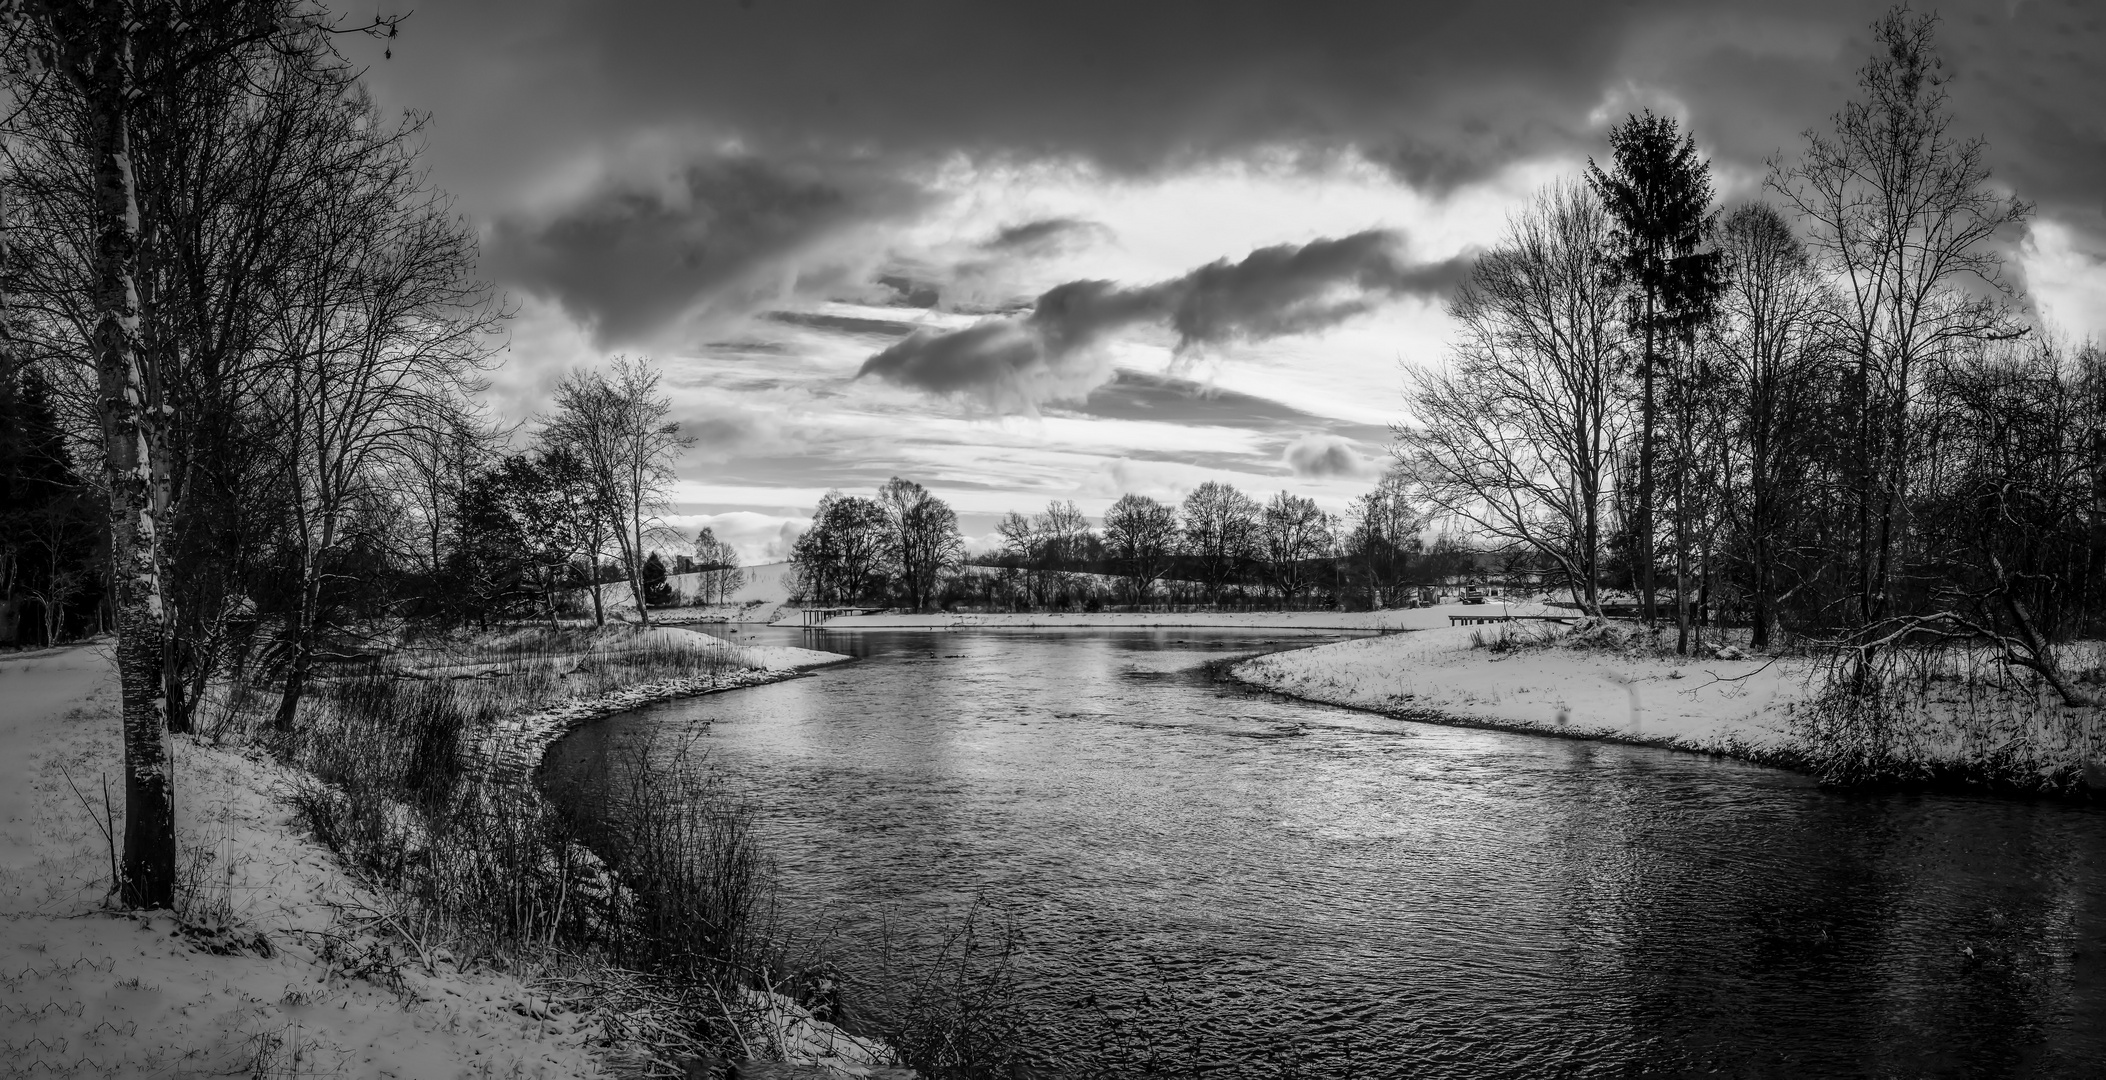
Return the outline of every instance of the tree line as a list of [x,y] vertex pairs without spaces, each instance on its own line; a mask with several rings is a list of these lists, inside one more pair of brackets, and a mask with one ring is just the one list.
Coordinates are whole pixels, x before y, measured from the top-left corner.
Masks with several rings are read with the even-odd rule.
[[1537,193],[1447,306],[1457,328],[1448,364],[1415,369],[1395,447],[1413,499],[1489,541],[1547,559],[1580,607],[1600,613],[1604,589],[1629,590],[1648,625],[1670,619],[1686,652],[1708,616],[1745,620],[1758,647],[1787,635],[1842,643],[1865,654],[1914,635],[1983,639],[2066,690],[2051,644],[2106,627],[2106,360],[2096,342],[2073,345],[2025,317],[2021,297],[2003,270],[1999,244],[2028,219],[2030,207],[1990,185],[1983,140],[1955,132],[1931,16],[1897,8],[1873,25],[1877,50],[1858,75],[1858,95],[1795,155],[1772,158],[1761,198],[1729,209],[1716,205],[1708,164],[1672,118],[1635,114],[1611,130],[1612,163]]
[[561,588],[612,584],[641,598],[661,500],[682,440],[648,361],[567,375],[530,433],[498,428],[476,405],[484,373],[499,361],[508,309],[476,276],[476,237],[419,162],[424,117],[383,115],[336,44],[347,34],[394,35],[394,19],[353,23],[296,0],[213,0],[181,6],[150,1],[42,0],[0,8],[0,147],[0,639],[46,643],[102,628],[115,631],[125,750],[125,818],[118,889],[128,905],[170,905],[175,864],[166,732],[187,730],[210,682],[275,695],[277,725],[293,727],[318,673],[371,652],[406,626],[554,614]]
[[1412,602],[1415,587],[1474,567],[1478,554],[1451,536],[1425,542],[1427,519],[1408,494],[1405,474],[1393,469],[1342,516],[1323,511],[1312,499],[1281,490],[1262,504],[1228,483],[1208,480],[1175,505],[1131,492],[1113,503],[1096,527],[1072,501],[1055,501],[1039,514],[1008,513],[997,523],[998,548],[969,558],[952,508],[914,482],[893,477],[873,498],[829,492],[791,553],[793,598],[812,604],[875,604],[921,611],[936,606],[1063,608],[1119,604],[1244,604],[1384,607]]

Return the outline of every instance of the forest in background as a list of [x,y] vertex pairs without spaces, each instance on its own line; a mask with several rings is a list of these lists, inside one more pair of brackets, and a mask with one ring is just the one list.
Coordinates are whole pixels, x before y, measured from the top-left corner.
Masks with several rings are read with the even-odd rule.
[[[2038,318],[2005,265],[2031,209],[1992,182],[1982,137],[1955,130],[1934,15],[1897,7],[1873,25],[1876,48],[1832,126],[1773,158],[1758,198],[1722,207],[1694,136],[1671,117],[1634,113],[1609,131],[1610,160],[1535,193],[1447,304],[1456,335],[1441,361],[1410,366],[1391,468],[1340,520],[1288,491],[1261,505],[1225,483],[1206,482],[1175,506],[1127,494],[1093,527],[1070,501],[1002,519],[995,575],[949,572],[964,562],[948,507],[910,523],[897,479],[875,498],[830,494],[794,555],[803,595],[817,602],[1046,606],[1163,602],[1384,607],[1405,602],[1409,587],[1495,564],[1599,616],[1612,593],[1648,626],[1672,625],[1680,654],[1703,623],[1747,628],[1750,645],[1841,649],[1862,672],[1918,647],[1987,647],[2007,666],[2039,675],[2068,703],[2090,700],[2058,660],[2058,645],[2106,632],[2106,353],[2096,341],[2072,341]],[[1117,576],[1113,594],[1076,577],[1084,572]]]

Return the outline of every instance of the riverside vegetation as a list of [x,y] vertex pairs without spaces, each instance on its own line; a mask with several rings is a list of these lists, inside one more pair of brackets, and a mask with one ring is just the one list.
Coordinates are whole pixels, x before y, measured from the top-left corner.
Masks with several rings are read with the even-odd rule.
[[1417,719],[1651,745],[1721,754],[1806,772],[1829,786],[1869,788],[1943,788],[2085,799],[2106,793],[2106,743],[2096,698],[2106,687],[2106,641],[2076,641],[2056,646],[2060,684],[2009,660],[1996,645],[1931,638],[1883,648],[1869,657],[1843,643],[1796,639],[1756,649],[1747,630],[1712,630],[1707,646],[1691,656],[1636,622],[1584,618],[1571,626],[1516,621],[1489,628],[1438,629],[1273,654],[1233,665],[1232,678],[1270,691]]
[[594,704],[660,688],[702,693],[788,674],[703,634],[618,628],[550,630],[539,626],[494,634],[437,636],[407,643],[364,670],[321,679],[290,732],[278,727],[271,703],[229,688],[201,712],[200,739],[260,746],[300,770],[288,799],[317,837],[392,906],[383,921],[405,947],[399,956],[343,958],[351,970],[386,983],[405,964],[467,968],[482,964],[523,975],[572,1011],[596,1019],[609,1060],[641,1075],[680,1075],[689,1061],[802,1058],[889,1065],[891,1055],[872,1042],[837,1036],[807,1022],[794,988],[809,989],[818,960],[797,950],[774,919],[775,883],[744,808],[699,759],[673,771],[630,769],[623,830],[589,836],[525,776],[505,774],[500,743],[525,739],[532,758],[566,728],[505,723],[535,713],[591,718]]
[[616,1076],[713,1076],[726,1063],[757,1060],[826,1065],[854,1075],[1003,1080],[1041,1069],[1078,1077],[1197,1075],[1194,1052],[1163,1030],[1099,1008],[1092,1012],[1095,1046],[1054,1063],[1035,1056],[1037,1027],[1062,1006],[1027,996],[1013,964],[1022,939],[996,906],[977,908],[954,927],[928,935],[889,934],[853,973],[833,963],[825,939],[797,939],[779,916],[780,884],[747,804],[694,746],[642,746],[603,759],[580,784],[619,802],[620,814],[575,814],[560,785],[547,791],[502,767],[492,743],[522,739],[533,758],[567,728],[507,722],[531,714],[568,716],[567,726],[604,714],[594,705],[670,686],[692,693],[748,685],[787,673],[756,665],[778,653],[807,663],[840,657],[787,649],[738,649],[680,629],[527,627],[492,633],[444,635],[406,644],[371,670],[322,680],[292,733],[279,732],[269,709],[237,699],[216,700],[199,738],[263,747],[301,770],[289,800],[315,835],[393,906],[382,918],[401,953],[338,957],[348,971],[386,983],[404,967],[492,967],[521,976],[558,1006],[597,1025],[601,1049]]

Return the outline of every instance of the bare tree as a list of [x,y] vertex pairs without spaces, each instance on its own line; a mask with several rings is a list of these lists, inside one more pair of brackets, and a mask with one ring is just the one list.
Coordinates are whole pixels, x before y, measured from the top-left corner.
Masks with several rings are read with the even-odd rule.
[[1040,550],[1048,595],[1065,598],[1073,590],[1076,568],[1084,562],[1092,536],[1087,519],[1072,500],[1049,502],[1046,510],[1034,518],[1034,528],[1040,540]]
[[739,551],[735,546],[716,537],[712,529],[705,526],[697,535],[694,545],[694,558],[697,564],[701,598],[704,603],[719,604],[728,603],[730,598],[744,583]]
[[1859,73],[1860,99],[1846,105],[1828,134],[1807,132],[1805,154],[1796,162],[1773,160],[1768,183],[1800,214],[1810,233],[1810,244],[1839,292],[1838,316],[1852,366],[1849,404],[1855,444],[1849,452],[1855,522],[1856,621],[1871,623],[1893,612],[1892,586],[1906,533],[1910,460],[1921,449],[1915,402],[1930,368],[1971,342],[2010,333],[2009,295],[1991,239],[2030,216],[2029,206],[1990,187],[1982,139],[1954,135],[1942,67],[1933,45],[1937,16],[1894,7],[1873,24],[1875,52]]
[[1726,274],[1714,339],[1733,375],[1727,387],[1734,415],[1732,438],[1726,441],[1729,475],[1741,478],[1746,492],[1725,503],[1747,561],[1753,647],[1769,646],[1778,616],[1780,545],[1801,493],[1808,451],[1818,420],[1816,394],[1827,373],[1827,295],[1804,247],[1793,234],[1788,222],[1770,205],[1756,204],[1738,208],[1724,220],[1719,239]]
[[887,520],[883,508],[873,499],[827,492],[814,512],[812,526],[795,542],[790,559],[795,593],[806,602],[822,604],[862,600],[872,593],[884,560],[887,536]]
[[677,423],[668,420],[672,401],[658,390],[659,372],[649,361],[617,358],[608,372],[572,372],[559,383],[555,393],[557,409],[543,438],[571,447],[587,468],[616,544],[642,625],[650,624],[642,577],[647,535],[660,528],[656,515],[676,475],[674,469],[682,452],[694,443],[692,437],[680,435]]
[[1257,553],[1285,607],[1291,607],[1298,596],[1313,583],[1313,562],[1329,557],[1334,545],[1333,521],[1311,499],[1280,491],[1265,505],[1260,517],[1256,545]]
[[1196,564],[1209,601],[1218,603],[1227,584],[1240,572],[1250,557],[1256,540],[1258,505],[1231,485],[1209,480],[1192,491],[1183,502],[1180,516],[1183,523],[1183,552]]
[[449,199],[427,187],[415,164],[414,128],[384,128],[373,121],[370,102],[352,97],[338,109],[339,132],[329,146],[339,157],[340,179],[311,193],[301,256],[274,290],[278,384],[273,395],[285,444],[290,448],[291,524],[299,590],[287,619],[284,688],[275,722],[290,731],[326,626],[326,595],[351,516],[417,444],[450,425],[457,399],[498,344],[492,336],[502,315],[473,275],[477,253],[474,238],[452,212]]
[[139,244],[139,204],[130,144],[132,106],[139,93],[133,12],[123,2],[55,1],[9,7],[10,45],[42,58],[58,76],[40,90],[66,99],[51,118],[64,127],[44,134],[75,147],[77,174],[90,178],[94,195],[84,232],[90,237],[80,279],[81,310],[92,327],[85,335],[93,359],[111,537],[112,608],[115,614],[124,750],[125,822],[119,892],[129,907],[172,907],[175,876],[174,796],[167,749],[163,649],[165,628],[151,450],[166,419],[148,400],[154,380],[141,344],[136,267]]
[[1180,532],[1176,509],[1143,495],[1125,494],[1109,508],[1104,519],[1104,535],[1109,552],[1126,577],[1132,603],[1143,604],[1154,585],[1167,574],[1179,549]]
[[2099,399],[2097,358],[2054,343],[1988,343],[1944,366],[1927,390],[1939,410],[1941,468],[1924,476],[1915,495],[1922,515],[1918,531],[1924,552],[1912,567],[1915,576],[1936,581],[1928,614],[1886,620],[1869,633],[1920,630],[1987,640],[2003,663],[2035,672],[2070,706],[2093,705],[2093,696],[2066,673],[2057,647],[2085,627],[2091,590],[2092,541],[2098,495],[2097,433],[2106,427],[2106,401]]
[[[187,5],[122,3],[115,0],[27,0],[0,6],[9,52],[5,65],[31,154],[15,158],[10,183],[36,190],[44,227],[36,230],[44,339],[54,357],[92,360],[84,391],[103,464],[109,519],[126,753],[126,855],[117,887],[128,904],[164,907],[173,897],[173,801],[162,730],[186,718],[185,691],[201,684],[209,665],[196,641],[217,618],[223,583],[191,579],[192,588],[169,589],[170,578],[202,560],[170,557],[209,549],[228,525],[211,515],[176,512],[194,479],[225,508],[258,457],[236,419],[256,371],[261,282],[306,222],[280,195],[305,191],[289,178],[310,163],[293,156],[267,164],[252,154],[291,145],[278,135],[308,115],[275,95],[291,70],[313,71],[335,26],[321,14],[275,0],[225,0]],[[218,558],[200,578],[223,572]],[[392,31],[392,20],[362,28]]]
[[1603,511],[1612,493],[1613,464],[1622,427],[1616,276],[1608,254],[1609,217],[1588,190],[1561,183],[1537,194],[1529,207],[1511,220],[1504,240],[1480,258],[1448,309],[1461,331],[1448,369],[1414,369],[1407,407],[1419,423],[1396,428],[1397,453],[1416,490],[1432,507],[1500,540],[1539,550],[1560,568],[1581,608],[1598,615]]
[[959,563],[965,547],[954,510],[917,483],[893,477],[880,489],[877,501],[884,510],[889,523],[889,552],[899,584],[915,612],[922,611],[933,603],[939,577]]
[[1354,500],[1348,510],[1344,545],[1354,572],[1365,577],[1368,586],[1370,608],[1380,608],[1393,599],[1408,560],[1424,548],[1419,535],[1427,523],[1426,516],[1411,497],[1409,475],[1400,467],[1392,464],[1369,492]]

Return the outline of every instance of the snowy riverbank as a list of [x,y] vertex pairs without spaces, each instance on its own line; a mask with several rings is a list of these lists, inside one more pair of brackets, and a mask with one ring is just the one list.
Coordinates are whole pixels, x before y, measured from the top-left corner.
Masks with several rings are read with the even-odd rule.
[[[519,975],[415,945],[389,921],[402,904],[359,881],[309,834],[285,799],[305,776],[255,752],[172,736],[182,877],[178,911],[134,915],[105,905],[111,865],[102,832],[103,778],[122,782],[114,671],[106,647],[90,645],[0,661],[0,857],[0,1055],[8,1069],[43,1075],[277,1075],[589,1077],[603,1075],[601,1026]],[[650,648],[737,653],[737,665],[716,665],[717,674],[632,687],[516,720],[483,744],[490,766],[525,777],[548,744],[578,723],[655,701],[785,678],[847,657],[801,649],[741,647],[671,628],[652,632]],[[783,1002],[768,1006],[776,1025],[808,1042],[832,1030],[804,1022]]]
[[593,1033],[515,976],[438,960],[429,972],[405,960],[381,919],[391,905],[349,877],[333,856],[309,838],[281,797],[295,777],[273,762],[177,736],[171,739],[186,899],[183,911],[134,915],[104,906],[110,864],[100,829],[102,777],[121,783],[115,678],[106,648],[85,646],[0,665],[0,794],[0,1057],[27,1076],[290,1075],[293,1071],[380,1077],[521,1076],[559,1078],[603,1075],[588,1047]]
[[[1570,630],[1520,622],[1510,627],[1460,627],[1332,644],[1252,658],[1228,670],[1235,681],[1298,698],[1418,720],[1708,752],[1797,769],[1839,785],[1982,791],[2088,799],[2106,796],[2106,733],[2097,704],[2070,703],[2040,680],[2015,671],[1993,649],[1960,647],[1919,655],[1875,675],[1877,690],[1865,695],[1831,689],[1821,659],[1809,655],[1743,656],[1737,650],[1687,658],[1665,653],[1627,623]],[[2081,688],[2106,684],[2106,642],[2078,641],[2060,647],[2061,666]],[[1519,639],[1499,648],[1480,647],[1509,631]]]
[[1786,709],[1813,691],[1813,668],[1804,660],[1686,658],[1567,647],[1538,647],[1499,652],[1473,646],[1473,636],[1498,634],[1499,627],[1442,627],[1417,633],[1336,643],[1259,657],[1235,666],[1229,674],[1241,682],[1303,699],[1418,719],[1764,758],[1786,747]]
[[637,647],[689,652],[712,669],[710,673],[641,683],[600,697],[567,701],[554,708],[496,723],[472,749],[474,764],[496,779],[527,784],[549,747],[565,734],[593,720],[669,700],[766,684],[797,676],[812,669],[853,660],[847,655],[789,646],[739,646],[708,634],[678,627],[657,627],[633,636]]
[[[1485,617],[1506,614],[1521,616],[1565,613],[1534,603],[1471,605],[1452,603],[1419,608],[1374,611],[1128,612],[1067,613],[1061,612],[889,614],[834,617],[824,624],[825,630],[900,629],[1101,628],[1208,628],[1388,632],[1448,627],[1452,616]],[[774,626],[801,627],[802,612],[787,608]]]

